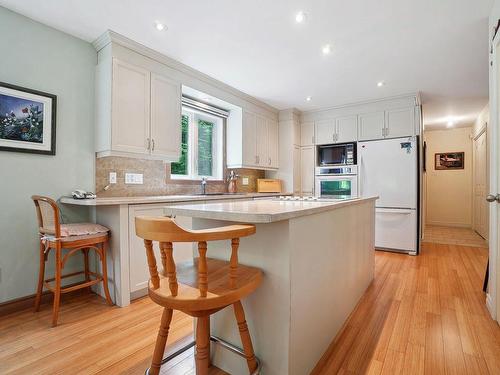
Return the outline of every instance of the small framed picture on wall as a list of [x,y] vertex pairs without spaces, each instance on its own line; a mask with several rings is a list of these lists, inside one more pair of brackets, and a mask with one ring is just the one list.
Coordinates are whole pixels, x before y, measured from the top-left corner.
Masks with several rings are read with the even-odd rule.
[[9,84],[0,82],[0,151],[9,151],[55,155],[56,129],[56,105],[57,99],[55,95]]
[[435,170],[451,170],[464,169],[464,152],[451,152],[447,153],[435,153]]

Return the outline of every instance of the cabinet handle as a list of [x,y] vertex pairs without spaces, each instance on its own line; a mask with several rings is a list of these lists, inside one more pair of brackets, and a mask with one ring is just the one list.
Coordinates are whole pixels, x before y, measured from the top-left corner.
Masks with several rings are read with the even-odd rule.
[[153,138],[152,140],[152,151],[154,151],[155,147],[155,142]]
[[268,158],[268,165],[271,165],[271,158]]
[[385,137],[385,128],[382,128],[382,136]]
[[314,136],[312,136],[311,139],[311,143],[314,144]]
[[258,164],[258,156],[255,156],[255,163]]
[[385,135],[386,137],[389,136],[389,129],[387,126],[385,129]]
[[151,148],[151,142],[150,138],[147,138],[147,150],[150,150]]

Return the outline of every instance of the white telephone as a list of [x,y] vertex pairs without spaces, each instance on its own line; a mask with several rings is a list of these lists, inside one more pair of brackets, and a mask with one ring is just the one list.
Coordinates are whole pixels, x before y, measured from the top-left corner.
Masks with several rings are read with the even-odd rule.
[[92,192],[85,192],[87,191],[76,189],[78,190],[73,191],[72,194],[73,198],[76,199],[95,199],[96,197],[96,195]]

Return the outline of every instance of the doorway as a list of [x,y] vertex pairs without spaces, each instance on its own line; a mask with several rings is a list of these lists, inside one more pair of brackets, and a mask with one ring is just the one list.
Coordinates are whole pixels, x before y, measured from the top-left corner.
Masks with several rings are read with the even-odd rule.
[[473,228],[476,233],[486,240],[488,240],[489,210],[488,204],[485,198],[488,194],[489,187],[488,176],[488,161],[487,132],[485,126],[473,140]]

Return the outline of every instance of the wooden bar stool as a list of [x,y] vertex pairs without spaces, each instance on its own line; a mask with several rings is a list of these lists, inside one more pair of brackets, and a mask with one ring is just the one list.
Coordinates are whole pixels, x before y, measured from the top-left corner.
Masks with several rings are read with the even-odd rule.
[[[255,233],[255,225],[237,225],[201,230],[186,230],[178,226],[173,219],[166,217],[153,217],[137,216],[135,222],[137,235],[144,239],[150,275],[151,276],[148,287],[150,298],[164,308],[151,366],[145,374],[158,375],[161,365],[195,344],[186,345],[188,346],[162,361],[173,311],[175,309],[197,318],[195,349],[196,375],[208,375],[211,340],[234,352],[243,356],[246,360],[250,374],[256,374],[260,369],[260,363],[255,356],[241,301],[245,297],[255,291],[262,281],[262,270],[252,267],[238,265],[238,256],[239,238]],[[218,338],[210,336],[210,315],[230,305],[233,307],[243,347],[243,351]],[[173,258],[173,246],[174,242],[198,242],[199,257],[176,265]],[[218,241],[221,240],[231,240],[231,255],[230,262],[207,258],[207,241]],[[153,241],[159,242],[163,272],[158,274],[153,247]]]
[[[113,305],[108,288],[106,254],[109,238],[109,229],[101,225],[90,223],[60,224],[60,213],[56,202],[51,198],[35,195],[31,197],[35,204],[39,228],[40,244],[40,263],[38,284],[35,302],[35,311],[39,311],[42,293],[44,286],[54,293],[52,324],[55,328],[57,324],[61,294],[89,287],[102,281],[106,298],[109,305]],[[84,256],[84,271],[63,275],[62,271],[69,257],[81,251]],[[89,270],[89,252],[92,248],[99,257],[102,267],[102,276]],[[53,278],[45,279],[45,264],[51,250],[55,250],[55,274]],[[85,281],[68,287],[61,287],[61,282],[63,278],[75,276],[81,274],[85,275]],[[63,250],[70,250],[64,255]]]

